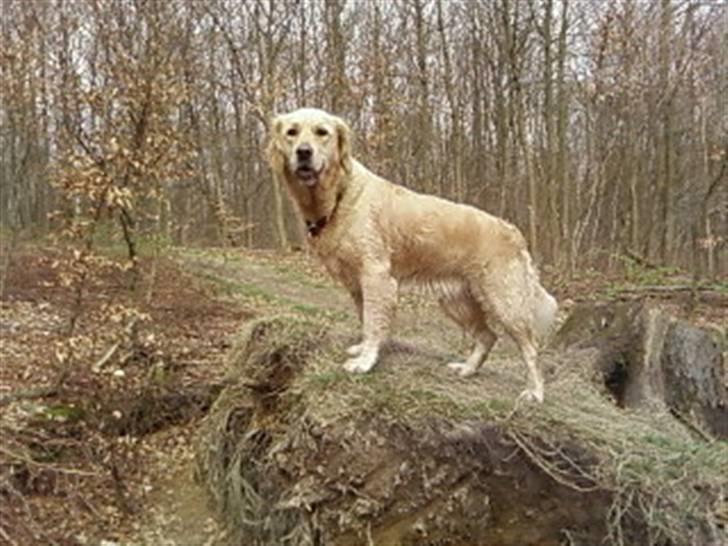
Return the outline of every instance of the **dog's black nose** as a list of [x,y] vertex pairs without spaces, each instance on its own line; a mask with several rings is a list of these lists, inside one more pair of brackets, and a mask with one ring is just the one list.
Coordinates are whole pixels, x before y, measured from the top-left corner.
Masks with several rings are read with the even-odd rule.
[[296,156],[299,161],[303,161],[310,160],[312,156],[313,152],[312,147],[308,144],[301,144],[296,150]]

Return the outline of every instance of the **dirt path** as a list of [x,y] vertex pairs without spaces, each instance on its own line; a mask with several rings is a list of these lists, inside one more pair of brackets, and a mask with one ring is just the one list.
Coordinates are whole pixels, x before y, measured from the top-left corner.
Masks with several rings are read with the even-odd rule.
[[[260,251],[243,255],[230,254],[226,259],[219,254],[185,254],[183,263],[192,272],[232,288],[237,287],[237,295],[248,304],[256,300],[263,300],[263,308],[267,311],[281,311],[313,314],[331,318],[356,336],[359,328],[351,300],[343,288],[332,281],[319,264],[302,252],[285,254]],[[436,351],[458,355],[469,349],[469,341],[464,338],[456,326],[445,317],[432,297],[413,291],[404,291],[401,296],[396,317],[392,326],[393,338],[404,343],[417,344]],[[495,353],[501,350],[496,346]]]
[[207,501],[207,493],[194,479],[194,461],[191,441],[194,435],[195,423],[190,427],[177,427],[163,431],[155,441],[169,447],[167,451],[160,452],[150,466],[149,476],[157,476],[147,487],[149,491],[145,503],[144,516],[128,532],[126,538],[119,541],[108,541],[107,546],[114,544],[129,546],[226,546],[228,542],[225,535]]

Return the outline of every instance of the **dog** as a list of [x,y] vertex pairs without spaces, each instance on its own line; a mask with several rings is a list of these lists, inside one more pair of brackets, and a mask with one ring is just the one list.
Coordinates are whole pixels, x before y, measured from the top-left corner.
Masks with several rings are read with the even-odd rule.
[[319,109],[305,108],[278,116],[272,121],[266,153],[272,172],[285,186],[305,224],[308,243],[330,274],[348,290],[355,304],[362,326],[362,342],[347,349],[350,357],[343,366],[351,373],[367,373],[377,364],[382,344],[387,338],[397,301],[399,287],[408,284],[424,285],[434,290],[444,313],[474,338],[474,349],[466,361],[449,363],[449,367],[464,377],[477,373],[498,338],[494,330],[497,325],[515,341],[528,371],[528,385],[518,398],[543,402],[544,384],[537,360],[537,339],[551,327],[557,311],[557,302],[541,285],[522,233],[514,226],[474,207],[415,192],[377,176],[352,157],[350,129],[342,119]]

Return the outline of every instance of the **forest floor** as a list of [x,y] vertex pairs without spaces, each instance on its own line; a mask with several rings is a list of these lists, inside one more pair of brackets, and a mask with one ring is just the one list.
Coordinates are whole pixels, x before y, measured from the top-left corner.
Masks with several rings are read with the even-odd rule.
[[[14,251],[3,272],[5,291],[0,296],[0,505],[0,544],[221,545],[227,541],[207,503],[204,490],[195,482],[192,446],[197,427],[225,380],[225,355],[242,323],[248,318],[284,312],[336,323],[338,328],[354,337],[358,326],[348,296],[327,277],[320,266],[303,252],[284,253],[233,249],[172,249],[152,267],[151,258],[142,263],[144,271],[155,271],[153,284],[143,289],[151,298],[139,306],[148,316],[132,340],[107,358],[110,343],[92,319],[94,309],[118,300],[129,301],[124,274],[118,270],[100,278],[85,298],[89,319],[79,321],[78,330],[94,332],[93,359],[66,371],[63,385],[37,397],[33,390],[51,384],[59,372],[58,346],[74,308],[73,294],[61,285],[53,265],[57,251],[47,246],[25,245]],[[562,316],[578,301],[646,298],[656,299],[674,314],[698,324],[716,324],[725,329],[728,288],[724,283],[700,293],[697,301],[687,289],[689,278],[659,271],[631,269],[624,274],[609,276],[590,271],[568,280],[555,274],[545,274],[544,284],[559,298]],[[460,354],[467,350],[468,341],[439,313],[433,300],[414,294],[403,296],[393,331],[398,340],[442,353]],[[507,343],[497,345],[496,352],[511,352]]]

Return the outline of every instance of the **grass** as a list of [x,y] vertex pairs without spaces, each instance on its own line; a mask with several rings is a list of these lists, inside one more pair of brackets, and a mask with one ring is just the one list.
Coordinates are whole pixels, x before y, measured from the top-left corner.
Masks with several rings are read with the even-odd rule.
[[728,295],[728,281],[717,281],[717,282],[711,285],[716,291],[723,295]]
[[[244,267],[237,265],[244,260],[241,255],[232,254],[233,259],[220,259],[219,251],[197,250],[186,249],[180,254],[183,264],[195,274],[200,276],[218,286],[224,295],[237,298],[249,306],[265,313],[282,312],[317,319],[339,322],[349,321],[352,317],[350,313],[311,303],[305,300],[312,287],[319,292],[333,289],[332,285],[317,281],[315,277],[309,278],[301,271],[272,263],[267,263],[267,255],[247,257],[252,262],[248,263],[247,276],[251,281],[243,280],[240,275]],[[194,259],[203,257],[214,262],[216,267],[199,268],[194,263]],[[286,295],[275,289],[283,283],[289,289]],[[192,261],[183,259],[192,257]]]
[[265,291],[255,284],[249,284],[237,282],[223,276],[210,272],[202,272],[198,275],[219,288],[223,294],[229,297],[238,297],[243,300],[252,299],[256,299],[271,302],[276,301],[276,296]]
[[199,276],[217,286],[224,295],[238,299],[249,306],[267,312],[283,312],[309,318],[334,322],[348,322],[353,318],[349,313],[304,302],[275,293],[257,283],[251,282],[243,282],[209,270],[201,270],[194,273]]
[[290,300],[285,300],[281,303],[287,304],[294,313],[298,314],[326,319],[332,321],[347,321],[352,317],[347,313],[338,311],[334,311],[309,304],[301,303],[294,303]]

